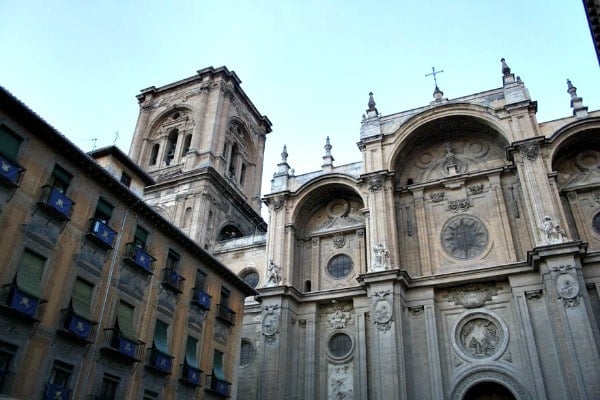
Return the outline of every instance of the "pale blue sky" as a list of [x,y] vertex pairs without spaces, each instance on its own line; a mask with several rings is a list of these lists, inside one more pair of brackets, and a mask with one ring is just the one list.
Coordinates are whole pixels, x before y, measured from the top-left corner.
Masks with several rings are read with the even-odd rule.
[[0,1],[0,55],[0,83],[84,150],[92,150],[92,138],[97,138],[97,147],[113,144],[114,132],[119,132],[118,146],[127,152],[139,110],[135,95],[148,86],[159,86],[194,75],[201,67],[225,65],[240,76],[243,88],[259,110],[273,121],[273,133],[268,135],[264,181],[268,182],[277,165],[283,144],[288,144],[289,162],[298,174],[321,168],[325,136],[331,136],[336,166],[362,159],[357,147],[361,116],[367,106],[368,92],[373,90],[380,114],[389,114],[430,103],[434,82],[424,76],[434,66],[445,71],[439,77],[439,85],[449,99],[501,86],[500,58],[504,56],[515,74],[520,75],[539,105],[538,120],[545,121],[571,115],[565,80],[570,78],[591,111],[600,108],[600,71],[580,0],[506,1],[477,0],[413,1],[222,1]]

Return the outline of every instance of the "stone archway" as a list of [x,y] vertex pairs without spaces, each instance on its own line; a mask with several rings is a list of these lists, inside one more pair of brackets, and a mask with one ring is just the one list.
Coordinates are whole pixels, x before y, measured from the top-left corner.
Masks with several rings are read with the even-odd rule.
[[515,396],[511,392],[510,390],[500,383],[488,381],[484,381],[476,384],[469,388],[461,400],[516,400]]

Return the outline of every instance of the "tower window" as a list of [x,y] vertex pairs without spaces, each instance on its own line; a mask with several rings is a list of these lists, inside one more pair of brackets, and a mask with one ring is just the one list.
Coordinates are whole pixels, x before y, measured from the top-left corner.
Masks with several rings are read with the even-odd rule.
[[159,148],[159,144],[154,144],[152,148],[150,158],[149,165],[156,165],[157,161]]
[[164,161],[167,166],[170,165],[171,161],[173,160],[175,156],[175,152],[179,133],[177,129],[173,129],[169,134],[167,140],[167,144]]
[[182,156],[186,155],[190,149],[192,136],[193,135],[189,134],[187,135],[186,135],[183,143],[182,154]]

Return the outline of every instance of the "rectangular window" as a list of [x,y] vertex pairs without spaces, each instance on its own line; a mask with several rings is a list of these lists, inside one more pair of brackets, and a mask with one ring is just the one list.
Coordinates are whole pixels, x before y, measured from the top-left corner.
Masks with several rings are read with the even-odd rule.
[[0,393],[5,393],[8,389],[5,384],[5,380],[9,373],[11,368],[11,364],[17,350],[17,347],[8,343],[0,342]]
[[199,369],[199,363],[197,359],[197,352],[198,340],[190,336],[188,336],[186,344],[185,362],[189,366],[196,369]]
[[62,388],[68,388],[70,378],[73,371],[73,366],[58,360],[55,360],[53,366],[49,383],[57,387]]
[[225,378],[223,366],[223,359],[224,353],[218,350],[214,350],[213,367],[213,376],[220,380],[225,380]]
[[229,308],[230,300],[230,291],[227,289],[223,287],[221,289],[221,300],[220,304],[225,307]]
[[78,277],[75,282],[72,296],[71,303],[73,310],[77,315],[85,318],[91,321],[92,319],[91,312],[92,298],[94,286],[90,283]]
[[195,289],[204,291],[206,282],[206,274],[200,270],[197,270],[195,281]]
[[96,210],[94,214],[94,218],[101,221],[102,223],[107,224],[111,217],[114,208],[111,204],[101,197],[100,197],[97,203]]
[[113,400],[116,398],[118,386],[120,382],[120,377],[109,374],[104,374],[101,387],[100,394],[98,397],[98,400]]
[[68,172],[58,164],[55,164],[52,174],[51,179],[51,185],[53,189],[63,194],[65,194],[73,177],[73,175]]
[[127,172],[122,172],[121,176],[120,181],[123,185],[129,188],[131,184],[131,176],[126,173]]
[[4,156],[10,161],[17,163],[19,148],[23,139],[20,137],[7,127],[4,125],[0,125],[0,155]]
[[130,340],[135,340],[135,333],[133,321],[134,319],[134,307],[131,305],[122,301],[120,301],[118,305],[117,312],[117,323],[119,330],[124,337]]
[[154,335],[154,347],[161,352],[165,354],[169,354],[168,347],[168,324],[165,323],[159,320],[156,320],[156,323]]
[[45,258],[27,249],[25,249],[21,257],[17,273],[17,287],[26,294],[35,298],[40,299],[42,298],[41,291],[41,284],[44,267],[46,260]]
[[142,249],[145,249],[147,243],[148,235],[148,231],[147,231],[138,225],[137,227],[136,225],[136,230],[134,236],[134,244],[138,247]]
[[177,271],[180,259],[180,255],[172,250],[170,248],[167,256],[166,267],[166,268],[171,270],[173,271]]
[[142,400],[154,400],[158,399],[158,393],[147,389],[144,391]]

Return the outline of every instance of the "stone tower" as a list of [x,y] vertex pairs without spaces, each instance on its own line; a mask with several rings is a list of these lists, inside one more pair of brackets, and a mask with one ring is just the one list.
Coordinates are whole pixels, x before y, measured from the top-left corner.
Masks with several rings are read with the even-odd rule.
[[138,165],[156,180],[156,184],[147,188],[144,196],[147,203],[205,248],[209,249],[214,242],[266,231],[266,226],[260,215],[260,192],[266,135],[271,131],[271,123],[267,117],[260,114],[240,86],[241,81],[236,74],[225,67],[209,67],[198,71],[196,75],[159,88],[152,86],[144,90],[137,96],[140,107],[139,115],[129,154]]

